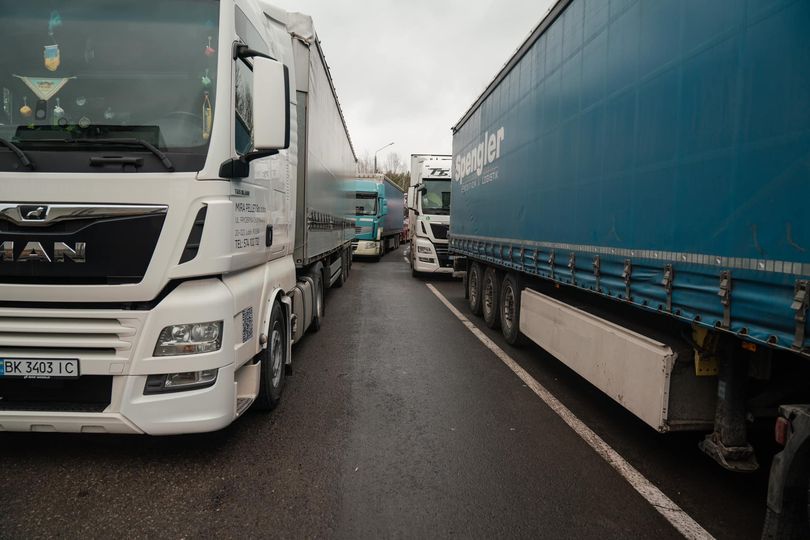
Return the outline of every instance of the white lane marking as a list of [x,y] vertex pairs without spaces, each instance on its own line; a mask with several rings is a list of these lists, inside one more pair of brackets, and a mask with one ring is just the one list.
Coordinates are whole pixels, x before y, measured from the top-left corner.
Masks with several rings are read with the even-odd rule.
[[489,349],[505,364],[578,435],[606,461],[644,498],[686,538],[690,539],[713,540],[713,536],[703,528],[673,501],[623,458],[599,436],[589,428],[543,386],[451,304],[432,284],[425,284],[437,298]]

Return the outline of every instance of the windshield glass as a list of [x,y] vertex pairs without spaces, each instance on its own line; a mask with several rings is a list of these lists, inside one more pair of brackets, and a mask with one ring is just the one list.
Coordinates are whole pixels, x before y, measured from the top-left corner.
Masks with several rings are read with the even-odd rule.
[[425,189],[422,194],[422,212],[428,214],[450,214],[450,198],[451,182],[448,180],[423,180],[423,185]]
[[139,0],[135,2],[115,2],[96,0],[0,0],[0,136],[27,149],[44,139],[123,138],[141,139],[161,149],[204,153],[211,133],[216,72],[219,3],[214,0]]
[[356,193],[356,215],[363,215],[372,216],[376,215],[377,209],[377,195],[373,193]]

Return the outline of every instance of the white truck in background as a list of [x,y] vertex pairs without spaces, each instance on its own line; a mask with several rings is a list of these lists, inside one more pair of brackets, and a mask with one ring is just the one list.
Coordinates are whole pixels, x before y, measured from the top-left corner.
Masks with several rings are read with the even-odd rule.
[[411,154],[411,177],[410,186],[407,193],[407,200],[410,246],[409,253],[409,261],[413,275],[440,273],[453,274],[453,263],[448,250],[448,235],[450,223],[451,155]]
[[310,328],[320,328],[325,290],[346,280],[354,231],[351,203],[341,185],[356,174],[356,157],[311,18],[252,0],[146,0],[121,6],[89,0],[59,4],[60,24],[51,29],[62,50],[43,64],[41,43],[33,40],[29,25],[41,18],[46,27],[53,8],[49,2],[36,0],[0,11],[1,45],[20,52],[0,66],[0,367],[0,430],[167,434],[212,431],[230,424],[251,406],[269,410],[278,403],[292,359],[291,346]]

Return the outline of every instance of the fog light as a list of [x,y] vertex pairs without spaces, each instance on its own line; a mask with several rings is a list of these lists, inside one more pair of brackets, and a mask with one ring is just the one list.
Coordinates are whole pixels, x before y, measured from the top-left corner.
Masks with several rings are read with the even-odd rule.
[[372,249],[376,248],[376,243],[372,241],[366,241],[368,242],[364,242],[364,247],[368,249]]
[[418,257],[420,258],[418,258],[420,262],[429,263],[435,263],[435,262],[434,258]]
[[212,322],[174,325],[165,327],[160,334],[153,355],[158,356],[167,356],[197,354],[216,351],[220,349],[222,341],[222,335],[223,321],[214,321]]
[[144,391],[145,395],[193,390],[213,386],[216,382],[218,371],[217,369],[210,369],[201,371],[154,375],[148,375]]
[[431,254],[432,252],[431,248],[427,246],[418,245],[417,248],[417,252],[420,253]]

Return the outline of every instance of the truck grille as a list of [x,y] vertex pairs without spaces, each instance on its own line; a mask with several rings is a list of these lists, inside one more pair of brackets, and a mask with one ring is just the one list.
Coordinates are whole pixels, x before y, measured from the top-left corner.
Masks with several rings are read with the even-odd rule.
[[433,236],[437,239],[443,239],[443,240],[448,238],[449,224],[439,224],[431,223],[430,225]]
[[54,357],[65,357],[66,353],[79,358],[89,356],[97,358],[102,356],[112,359],[128,359],[136,331],[135,325],[128,326],[115,319],[89,318],[55,318],[12,316],[0,316],[0,355],[11,356],[23,353],[30,356],[43,358]]
[[445,244],[441,245],[434,245],[434,246],[440,267],[452,267],[452,261],[450,257],[448,245]]

